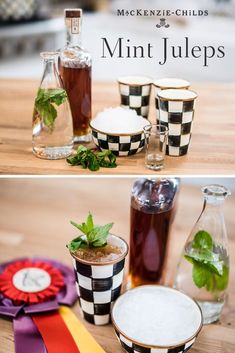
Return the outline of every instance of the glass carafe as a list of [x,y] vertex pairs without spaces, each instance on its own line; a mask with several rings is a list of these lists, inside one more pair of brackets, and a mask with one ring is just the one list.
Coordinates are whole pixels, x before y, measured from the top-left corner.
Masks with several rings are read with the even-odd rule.
[[230,195],[230,191],[223,186],[217,185],[209,185],[202,188],[204,199],[203,211],[192,230],[184,248],[182,256],[178,266],[175,282],[175,287],[180,290],[185,292],[197,301],[202,310],[204,323],[210,323],[216,321],[220,315],[224,305],[226,292],[228,284],[229,270],[229,260],[227,236],[226,231],[223,213],[223,203],[227,196]]
[[164,267],[167,256],[169,233],[170,227],[174,218],[175,210],[175,203],[178,186],[178,179],[153,179],[143,178],[136,180],[133,186],[131,198],[130,251],[129,276],[129,281],[128,286],[133,287],[145,284],[164,284]]
[[48,159],[56,159],[65,158],[71,154],[73,146],[73,131],[72,118],[68,98],[56,68],[57,57],[57,53],[53,52],[45,52],[40,54],[44,61],[44,73],[37,94],[34,105],[32,138],[33,152],[37,157]]

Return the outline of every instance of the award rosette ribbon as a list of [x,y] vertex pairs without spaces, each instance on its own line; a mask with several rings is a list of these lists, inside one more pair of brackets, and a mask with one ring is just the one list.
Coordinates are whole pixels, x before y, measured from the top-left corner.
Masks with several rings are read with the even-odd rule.
[[70,268],[56,261],[50,259],[36,258],[31,259],[25,258],[5,263],[0,265],[0,314],[13,320],[15,348],[15,353],[105,353],[74,314],[69,307],[73,306],[77,299],[74,271]]

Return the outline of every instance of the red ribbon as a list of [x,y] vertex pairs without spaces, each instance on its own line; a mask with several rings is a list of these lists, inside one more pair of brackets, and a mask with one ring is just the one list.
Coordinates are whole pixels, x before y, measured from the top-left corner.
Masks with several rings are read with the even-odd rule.
[[55,312],[49,314],[45,314],[33,315],[32,318],[43,338],[48,353],[80,353],[80,352],[71,334],[59,313]]

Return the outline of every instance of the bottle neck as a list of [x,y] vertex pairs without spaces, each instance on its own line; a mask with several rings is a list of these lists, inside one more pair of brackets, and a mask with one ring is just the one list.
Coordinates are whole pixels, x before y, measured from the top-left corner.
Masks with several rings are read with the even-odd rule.
[[211,212],[216,213],[216,212],[220,213],[224,213],[223,212],[224,199],[211,199],[205,198],[204,201],[203,208],[202,212],[205,213]]
[[61,84],[57,70],[56,64],[54,59],[44,59],[44,73],[42,78],[41,85],[45,88],[49,89],[52,88],[59,87]]
[[80,33],[71,33],[71,30],[67,28],[66,38],[67,44],[67,46],[77,46],[81,47],[82,41],[81,31]]

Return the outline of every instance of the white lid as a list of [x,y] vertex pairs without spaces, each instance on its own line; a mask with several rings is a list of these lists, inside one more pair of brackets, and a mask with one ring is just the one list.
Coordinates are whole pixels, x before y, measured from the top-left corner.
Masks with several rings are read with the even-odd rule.
[[147,125],[149,121],[142,117],[137,115],[136,111],[132,109],[127,109],[120,107],[114,108],[108,108],[103,111],[98,113],[95,118],[91,121],[90,126],[95,129],[101,132],[108,134],[114,135],[139,133],[143,131],[143,127]]
[[190,86],[190,82],[187,81],[182,79],[174,78],[164,78],[156,80],[152,83],[157,87],[166,89],[167,88],[178,88],[176,89],[182,88],[186,88]]
[[140,76],[124,76],[126,77],[122,77],[118,78],[118,82],[123,84],[132,85],[145,85],[152,84],[152,79],[148,77]]
[[200,331],[202,323],[202,315],[198,306],[191,298],[180,292],[174,289],[166,287],[154,285],[144,285],[136,288],[132,290],[128,291],[119,298],[114,305],[112,313],[113,322],[116,327],[126,338],[147,346],[158,347],[168,347],[182,344],[194,338],[196,334]]
[[196,98],[197,98],[197,94],[194,91],[182,89],[165,89],[167,90],[162,90],[157,93],[158,97],[168,100],[176,100],[183,101],[192,100]]

